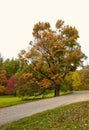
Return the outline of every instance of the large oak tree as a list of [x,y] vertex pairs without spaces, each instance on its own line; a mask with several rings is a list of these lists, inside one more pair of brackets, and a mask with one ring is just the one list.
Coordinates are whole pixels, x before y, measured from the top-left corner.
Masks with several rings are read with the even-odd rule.
[[[64,25],[64,21],[60,20],[58,20],[55,25],[56,29],[55,30],[51,29],[50,23],[46,22],[40,22],[34,25],[33,32],[33,37],[34,37],[33,41],[30,42],[30,46],[28,50],[22,50],[19,55],[20,60],[24,62],[22,63],[28,63],[32,64],[32,70],[33,76],[35,79],[35,82],[37,82],[39,86],[45,88],[54,87],[55,96],[59,96],[60,88],[62,85],[64,81],[65,77],[69,72],[74,71],[82,64],[85,57],[85,54],[81,51],[81,47],[77,41],[78,37],[79,37],[77,29],[68,25]],[[33,80],[34,78],[33,78],[31,79]]]

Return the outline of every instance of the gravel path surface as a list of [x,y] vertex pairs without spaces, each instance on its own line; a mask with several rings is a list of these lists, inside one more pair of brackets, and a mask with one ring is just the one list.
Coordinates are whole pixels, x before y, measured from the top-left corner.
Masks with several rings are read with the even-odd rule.
[[51,98],[49,99],[45,99],[41,100],[28,103],[18,105],[9,107],[3,108],[0,109],[0,125],[1,125],[11,122],[15,121],[28,116],[41,112],[45,110],[46,110],[58,107],[64,105],[69,104],[75,102],[81,101],[85,101],[89,100],[89,92],[75,92],[72,94],[66,95],[64,96]]

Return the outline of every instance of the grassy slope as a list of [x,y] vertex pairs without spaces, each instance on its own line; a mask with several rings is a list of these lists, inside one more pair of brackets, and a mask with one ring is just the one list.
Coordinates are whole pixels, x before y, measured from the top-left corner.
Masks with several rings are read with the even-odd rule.
[[[47,95],[42,95],[36,96],[26,97],[26,100],[23,100],[20,98],[12,96],[0,96],[0,108],[3,107],[5,107],[19,104],[24,103],[35,100],[46,98],[50,98],[54,96],[54,93],[52,92],[50,93],[45,94]],[[71,92],[61,92],[61,95],[69,94]]]
[[76,103],[65,106],[51,110],[46,111],[38,114],[34,115],[33,116],[22,119],[19,121],[6,125],[2,127],[0,127],[0,130],[89,130],[89,101],[85,102]]

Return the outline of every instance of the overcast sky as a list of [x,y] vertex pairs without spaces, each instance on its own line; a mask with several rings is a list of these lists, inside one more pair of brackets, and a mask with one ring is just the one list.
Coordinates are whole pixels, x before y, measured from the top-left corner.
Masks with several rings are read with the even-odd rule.
[[75,26],[79,32],[79,35],[80,37],[78,41],[80,44],[82,48],[82,50],[89,58],[89,0],[0,0],[0,52],[2,56],[6,59],[7,58],[17,58],[17,56],[21,49],[25,49],[28,47],[29,41],[33,39],[32,36],[32,31],[34,24],[40,21],[41,22],[51,22],[49,23],[53,26],[51,27],[55,26],[55,22],[59,19],[61,19],[65,21],[65,24],[68,24],[72,26]]

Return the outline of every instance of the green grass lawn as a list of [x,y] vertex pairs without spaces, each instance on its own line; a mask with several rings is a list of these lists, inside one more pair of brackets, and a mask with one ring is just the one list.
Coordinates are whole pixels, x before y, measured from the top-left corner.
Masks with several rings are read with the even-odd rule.
[[[52,90],[51,92],[41,95],[35,96],[25,97],[23,101],[22,98],[11,96],[0,96],[0,108],[3,107],[5,107],[19,104],[29,102],[36,100],[39,100],[45,98],[50,98],[54,96],[54,94]],[[61,92],[61,95],[69,94],[71,92]]]
[[22,103],[24,102],[20,99],[22,98],[20,98],[12,96],[0,96],[0,107],[3,107],[15,105]]
[[0,130],[89,130],[89,101],[85,102],[74,103],[66,106],[62,106],[62,107],[50,110],[37,114],[34,115],[20,120],[13,123],[8,124],[1,127],[0,126]]

